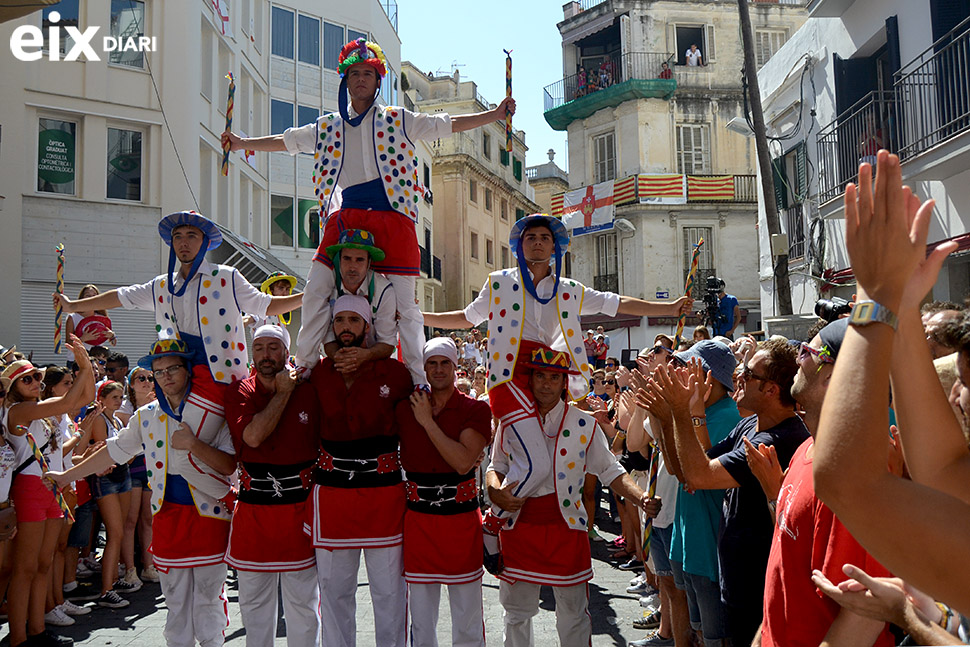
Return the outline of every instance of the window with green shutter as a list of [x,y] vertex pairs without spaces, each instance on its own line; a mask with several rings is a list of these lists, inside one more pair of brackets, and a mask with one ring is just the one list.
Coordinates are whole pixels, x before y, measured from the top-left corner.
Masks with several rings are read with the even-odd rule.
[[500,151],[500,163],[504,166],[509,166],[509,153],[503,147]]
[[518,221],[525,217],[525,213],[524,209],[518,208],[516,208],[516,215],[515,220]]
[[513,174],[514,178],[518,181],[522,181],[522,162],[517,158],[513,156],[512,160],[513,164]]

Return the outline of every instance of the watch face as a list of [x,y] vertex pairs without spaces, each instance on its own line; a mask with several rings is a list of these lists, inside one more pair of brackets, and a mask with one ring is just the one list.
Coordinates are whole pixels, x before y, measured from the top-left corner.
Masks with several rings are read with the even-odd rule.
[[865,302],[863,303],[857,303],[852,312],[852,320],[855,322],[869,322],[873,319],[874,304]]

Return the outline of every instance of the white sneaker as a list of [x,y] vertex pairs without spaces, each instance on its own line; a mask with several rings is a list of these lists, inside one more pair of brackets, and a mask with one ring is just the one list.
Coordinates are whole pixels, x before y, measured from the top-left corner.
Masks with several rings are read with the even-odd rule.
[[660,604],[659,593],[652,593],[654,594],[646,595],[640,597],[639,602],[641,607],[653,610],[659,608]]
[[123,581],[135,587],[130,591],[136,591],[140,589],[143,585],[142,581],[138,578],[137,572],[135,568],[130,568],[123,577]]
[[629,583],[631,587],[639,585],[645,581],[645,575],[642,573],[631,579]]
[[68,600],[64,600],[66,601],[57,607],[68,616],[79,616],[88,614],[91,612],[91,608],[86,606],[80,606]]
[[157,570],[153,565],[149,565],[149,566],[143,569],[140,576],[141,580],[155,583],[159,582],[159,575]]
[[45,614],[45,623],[54,626],[70,626],[75,624],[75,620],[63,612],[59,607],[55,607],[50,611]]
[[82,558],[82,560],[87,569],[94,573],[100,573],[102,569],[100,562],[93,557],[93,555],[89,555],[89,556]]

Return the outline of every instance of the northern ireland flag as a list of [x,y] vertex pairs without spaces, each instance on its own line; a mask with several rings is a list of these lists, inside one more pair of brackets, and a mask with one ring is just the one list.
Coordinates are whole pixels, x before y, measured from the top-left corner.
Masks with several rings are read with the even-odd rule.
[[611,180],[565,193],[563,197],[563,222],[566,227],[571,230],[573,235],[579,235],[612,228],[614,217],[614,204],[613,197],[614,182]]

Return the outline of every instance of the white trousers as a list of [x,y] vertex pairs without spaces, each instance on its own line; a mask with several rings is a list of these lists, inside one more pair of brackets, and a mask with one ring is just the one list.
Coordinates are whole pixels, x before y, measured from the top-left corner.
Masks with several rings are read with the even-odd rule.
[[[321,352],[320,346],[331,326],[332,314],[329,299],[335,287],[335,272],[321,263],[314,261],[309,272],[301,312],[302,322],[296,345],[297,365],[311,367],[315,365]],[[428,384],[424,369],[423,352],[425,341],[423,326],[423,316],[415,298],[416,276],[386,275],[394,291],[399,317],[397,324],[401,350],[415,384]]]
[[[485,647],[482,590],[482,582],[480,578],[472,583],[447,585],[452,626],[452,647]],[[436,630],[439,616],[440,595],[442,585],[438,583],[408,583],[408,603],[411,626],[411,638],[410,647],[438,647],[438,643]]]
[[188,568],[172,568],[166,573],[159,572],[160,583],[168,611],[163,633],[168,647],[194,647],[196,640],[201,647],[216,647],[224,645],[224,632],[228,625],[227,600],[224,590],[227,568],[225,562],[216,565]]
[[375,642],[382,647],[406,647],[406,585],[403,575],[402,546],[385,548],[328,550],[316,548],[316,565],[321,601],[321,627],[322,645],[329,647],[354,647],[356,643],[356,602],[357,580],[361,551],[364,555],[375,624]]
[[416,276],[387,275],[395,294],[399,318],[397,323],[402,353],[415,385],[424,385],[428,383],[424,368],[424,350],[425,340],[423,316],[416,299]]
[[[509,583],[503,580],[500,584],[499,591],[500,601],[504,610],[503,617],[504,621],[503,636],[505,647],[532,647],[534,643],[532,619],[539,611],[539,603],[540,585],[526,582]],[[586,582],[566,587],[553,586],[557,631],[561,647],[589,647],[591,643],[592,625],[588,610],[588,588]],[[549,642],[543,639],[543,644]]]
[[319,644],[320,624],[319,605],[320,599],[315,566],[303,570],[283,572],[238,571],[239,602],[247,647],[273,647],[276,635],[278,611],[278,587],[282,592],[284,619],[288,647],[314,647]]

